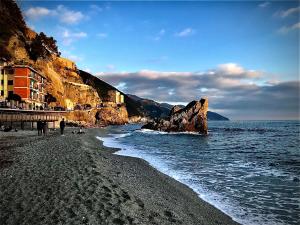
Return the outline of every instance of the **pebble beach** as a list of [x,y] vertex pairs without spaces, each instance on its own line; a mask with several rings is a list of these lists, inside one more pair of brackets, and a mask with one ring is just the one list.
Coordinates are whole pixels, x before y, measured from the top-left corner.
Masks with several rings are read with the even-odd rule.
[[199,198],[197,194],[183,184],[159,172],[142,159],[112,154],[118,149],[104,147],[96,137],[102,135],[102,129],[85,129],[85,134],[72,134],[72,128],[68,128],[64,137],[60,135],[58,130],[49,132],[47,136],[37,136],[37,131],[0,132],[0,225],[6,225],[64,224],[141,224],[145,225],[151,224],[214,225],[238,225],[231,218]]

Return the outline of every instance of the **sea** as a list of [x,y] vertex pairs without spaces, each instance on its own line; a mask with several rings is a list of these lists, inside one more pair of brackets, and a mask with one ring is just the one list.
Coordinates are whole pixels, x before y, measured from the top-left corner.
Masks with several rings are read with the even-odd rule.
[[107,147],[112,147],[121,149],[116,154],[141,158],[149,162],[153,167],[192,188],[202,199],[211,204],[233,218],[237,222],[246,225],[300,225],[300,219],[300,125],[300,121],[208,121],[209,134],[206,136],[195,133],[170,133],[141,129],[141,124],[132,124],[120,126],[113,126],[106,128],[104,137],[99,137]]

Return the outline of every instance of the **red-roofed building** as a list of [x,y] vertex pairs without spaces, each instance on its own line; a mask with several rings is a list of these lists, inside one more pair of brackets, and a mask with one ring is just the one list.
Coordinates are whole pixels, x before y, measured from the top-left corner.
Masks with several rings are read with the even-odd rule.
[[45,107],[45,86],[47,81],[44,75],[29,66],[23,65],[15,65],[11,66],[6,66],[2,72],[4,77],[10,78],[7,82],[8,88],[3,88],[3,90],[8,90],[7,93],[1,93],[8,98],[9,95],[16,94],[20,96],[25,103],[25,108],[32,109],[39,109]]

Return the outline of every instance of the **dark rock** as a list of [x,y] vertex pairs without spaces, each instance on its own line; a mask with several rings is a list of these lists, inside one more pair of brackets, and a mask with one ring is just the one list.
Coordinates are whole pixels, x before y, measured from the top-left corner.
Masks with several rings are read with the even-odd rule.
[[296,177],[294,177],[293,180],[295,182],[300,182],[300,179]]
[[170,111],[169,116],[170,116],[182,109],[183,108],[177,105],[175,105],[175,107],[174,105]]
[[181,108],[175,105],[172,109],[169,117],[165,119],[159,119],[149,123],[143,126],[142,129],[148,129],[164,131],[169,132],[183,132],[185,131],[198,132],[206,135],[208,130],[207,125],[207,117],[208,103],[208,99],[202,99],[199,101],[194,101],[190,102],[187,106],[181,109]]

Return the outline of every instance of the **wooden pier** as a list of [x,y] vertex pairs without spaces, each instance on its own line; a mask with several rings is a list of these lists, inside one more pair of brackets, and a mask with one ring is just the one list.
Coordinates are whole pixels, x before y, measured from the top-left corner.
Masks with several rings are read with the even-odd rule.
[[60,120],[64,117],[67,112],[68,111],[58,111],[36,110],[30,110],[12,109],[0,108],[0,124],[10,124],[12,127],[15,123],[20,124],[20,125],[22,129],[24,128],[24,124],[29,122],[31,124],[31,128],[33,128],[37,121],[41,120],[47,122],[52,122],[53,124],[53,129],[55,126],[55,122]]

